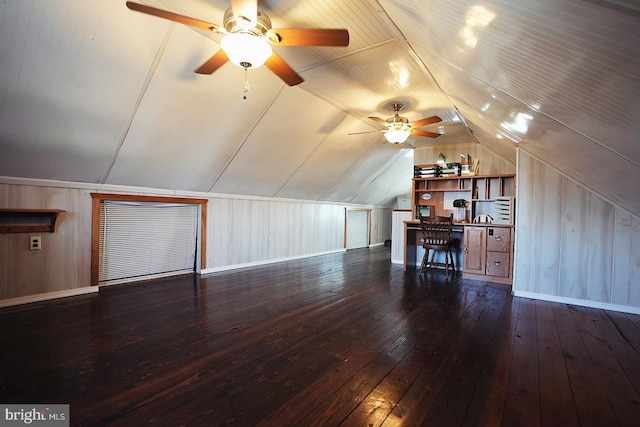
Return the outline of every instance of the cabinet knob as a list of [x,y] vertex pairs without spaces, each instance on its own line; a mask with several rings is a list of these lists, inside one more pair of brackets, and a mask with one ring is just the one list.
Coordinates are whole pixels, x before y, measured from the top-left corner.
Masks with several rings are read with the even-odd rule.
[[498,260],[496,260],[495,262],[494,260],[494,265],[499,266],[503,263],[502,262]]
[[498,241],[502,241],[503,239],[503,237],[501,236],[495,236],[495,240]]

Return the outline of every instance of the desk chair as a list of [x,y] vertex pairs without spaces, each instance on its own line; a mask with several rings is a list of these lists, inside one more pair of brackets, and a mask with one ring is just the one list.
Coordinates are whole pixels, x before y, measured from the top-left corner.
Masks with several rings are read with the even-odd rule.
[[451,237],[453,222],[453,213],[449,217],[443,216],[419,216],[420,223],[423,236],[422,241],[422,246],[426,250],[420,268],[420,274],[422,274],[425,268],[437,265],[442,265],[442,263],[434,263],[433,260],[429,261],[430,250],[445,250],[445,275],[448,276],[449,268],[449,259],[451,259],[451,266],[455,272],[455,265],[452,251],[453,243]]

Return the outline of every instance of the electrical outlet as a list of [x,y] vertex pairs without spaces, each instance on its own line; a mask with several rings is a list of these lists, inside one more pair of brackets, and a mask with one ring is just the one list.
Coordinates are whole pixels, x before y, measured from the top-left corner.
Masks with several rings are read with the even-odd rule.
[[29,236],[29,250],[40,250],[42,249],[42,245],[41,236]]

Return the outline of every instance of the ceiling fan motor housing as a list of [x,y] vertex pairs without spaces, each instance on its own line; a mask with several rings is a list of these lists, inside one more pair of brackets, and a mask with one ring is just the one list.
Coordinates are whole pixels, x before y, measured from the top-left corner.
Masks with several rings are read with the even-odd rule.
[[400,115],[396,114],[394,115],[396,116],[386,119],[387,122],[393,125],[400,124],[407,124],[409,123],[407,118],[399,116]]
[[245,33],[260,37],[265,36],[267,32],[271,29],[272,23],[266,13],[260,10],[257,11],[256,22],[254,26],[248,18],[241,16],[234,16],[232,8],[230,8],[225,11],[223,21],[223,25],[227,32],[232,33]]

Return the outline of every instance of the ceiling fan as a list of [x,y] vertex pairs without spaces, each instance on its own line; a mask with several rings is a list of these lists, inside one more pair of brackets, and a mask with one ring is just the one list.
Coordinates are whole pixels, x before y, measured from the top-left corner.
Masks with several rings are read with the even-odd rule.
[[349,135],[377,132],[382,132],[388,142],[395,144],[403,143],[407,140],[409,136],[419,136],[433,138],[439,137],[441,133],[429,132],[415,128],[441,122],[441,118],[437,116],[433,116],[421,119],[410,123],[407,118],[403,117],[398,114],[404,107],[402,103],[392,103],[391,106],[396,114],[392,117],[385,120],[377,117],[368,117],[373,121],[384,126],[384,130],[352,133]]
[[294,86],[304,81],[281,57],[272,50],[271,45],[280,46],[349,46],[349,34],[347,29],[295,29],[288,28],[272,29],[270,20],[264,11],[258,9],[258,0],[232,0],[230,8],[225,11],[222,26],[201,20],[129,1],[126,2],[127,7],[132,10],[170,20],[189,26],[225,35],[221,41],[222,48],[194,72],[201,74],[211,74],[228,61],[246,70],[264,65],[290,86]]

